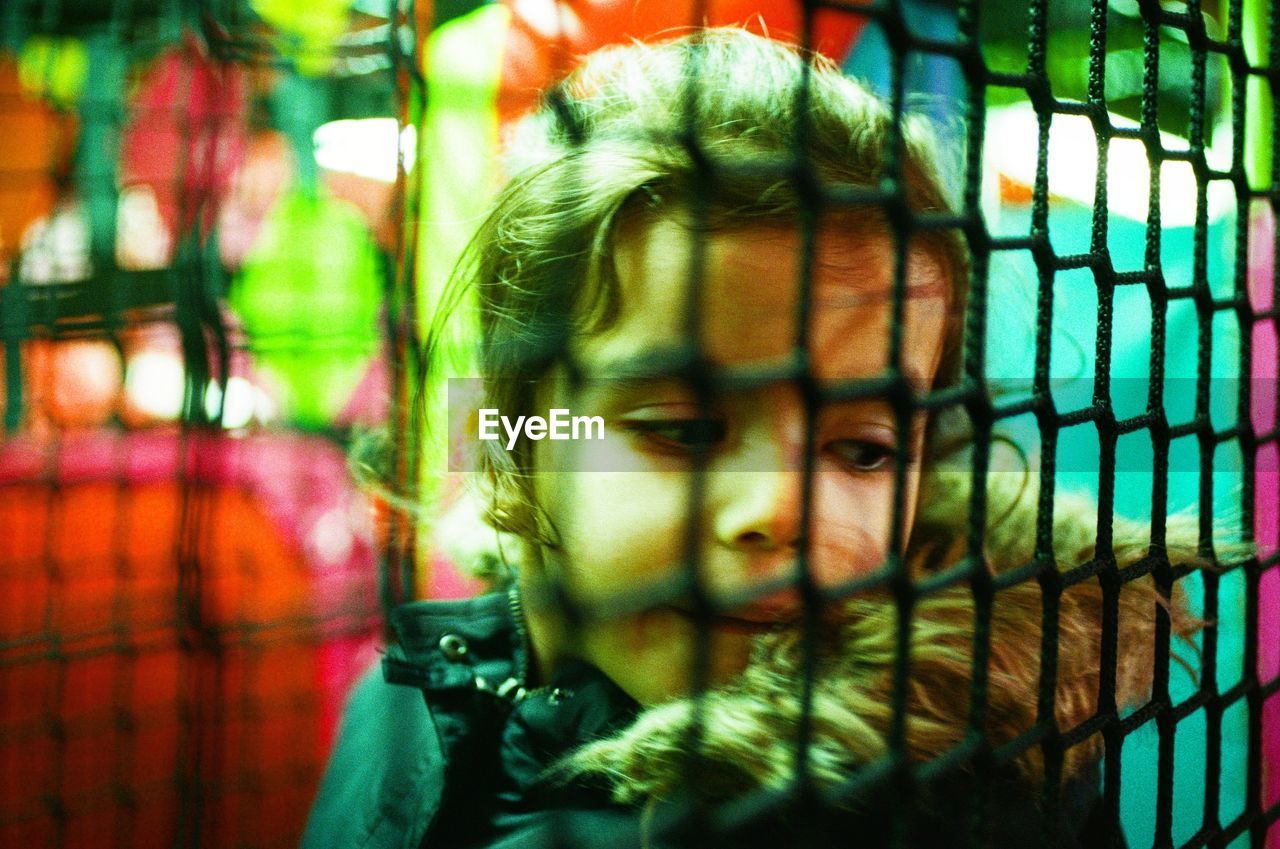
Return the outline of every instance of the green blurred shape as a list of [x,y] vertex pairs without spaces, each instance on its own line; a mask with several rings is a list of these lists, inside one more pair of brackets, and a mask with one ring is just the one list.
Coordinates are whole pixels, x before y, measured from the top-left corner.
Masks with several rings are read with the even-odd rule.
[[421,119],[418,162],[423,176],[418,208],[417,279],[419,322],[430,329],[434,343],[421,386],[424,400],[420,450],[421,492],[425,504],[429,504],[448,470],[450,453],[447,393],[447,379],[475,375],[479,331],[474,292],[451,293],[449,285],[456,264],[488,209],[501,180],[497,168],[499,137],[497,102],[510,10],[503,4],[487,5],[435,29],[427,41],[423,66],[429,86]]
[[23,44],[19,60],[19,73],[23,89],[32,95],[40,97],[63,108],[73,107],[79,100],[88,73],[89,57],[84,42],[77,38],[41,36],[32,36]]
[[[1271,139],[1273,96],[1270,86],[1261,78],[1249,75],[1246,86],[1246,114],[1245,165],[1250,184],[1255,187],[1268,187],[1271,181],[1272,161]],[[1244,0],[1242,8],[1243,39],[1246,55],[1251,64],[1262,66],[1267,64],[1270,51],[1267,21],[1268,3],[1263,0]]]
[[[501,77],[504,45],[511,13],[504,5],[490,5],[435,29],[427,41],[424,66],[428,87],[425,109],[421,119],[419,162],[424,170],[418,250],[420,320],[429,325],[457,262],[487,210],[501,181],[495,167],[498,151],[498,118],[496,105]],[[465,349],[475,341],[477,333],[464,327],[457,342]]]
[[378,251],[359,212],[344,202],[300,191],[284,195],[265,220],[257,241],[247,257],[230,294],[230,304],[243,322],[256,367],[279,394],[285,420],[304,429],[326,427],[347,402],[378,347],[378,319],[382,295],[382,266]]
[[251,0],[252,9],[267,23],[274,27],[283,38],[279,46],[282,53],[292,59],[302,73],[315,76],[324,73],[330,67],[333,45],[348,27],[351,0]]

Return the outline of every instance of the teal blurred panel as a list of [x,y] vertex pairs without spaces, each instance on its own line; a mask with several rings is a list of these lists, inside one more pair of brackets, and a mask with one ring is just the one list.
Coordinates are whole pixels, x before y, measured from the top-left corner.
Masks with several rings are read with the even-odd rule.
[[[992,263],[990,328],[1003,328],[999,338],[987,339],[988,374],[1011,398],[1028,394],[1034,369],[1034,335],[1037,271],[1027,251],[1001,253]],[[1097,358],[1098,297],[1091,270],[1059,271],[1054,278],[1053,394],[1059,413],[1089,405],[1092,399]],[[1151,357],[1151,302],[1144,285],[1119,286],[1114,294],[1110,376],[1112,405],[1119,417],[1138,415],[1146,408]],[[1196,307],[1189,298],[1169,302],[1165,338],[1165,409],[1171,425],[1187,422],[1194,415],[1200,332]],[[1153,722],[1128,737],[1122,751],[1122,816],[1131,846],[1150,845],[1155,830],[1158,736]],[[1187,842],[1203,824],[1207,738],[1203,711],[1179,723],[1175,735],[1173,845]],[[1236,421],[1240,336],[1234,317],[1228,313],[1211,324],[1210,416],[1219,430]],[[1241,679],[1244,653],[1244,587],[1238,570],[1218,580],[1216,675],[1219,692]],[[1153,480],[1151,442],[1144,432],[1122,438],[1118,449],[1114,499],[1117,514],[1138,518],[1150,515]],[[1247,710],[1235,708],[1223,716],[1220,815],[1224,822],[1239,814],[1246,795]],[[1090,423],[1059,432],[1056,487],[1098,494],[1098,430]],[[1242,461],[1237,444],[1219,445],[1212,460],[1213,515],[1220,529],[1239,529]],[[1169,513],[1199,511],[1200,450],[1195,438],[1183,438],[1171,445],[1167,506]],[[1093,211],[1074,202],[1054,200],[1050,206],[1050,240],[1058,254],[1088,252]],[[1118,272],[1142,269],[1147,225],[1112,214],[1109,219],[1108,245],[1112,265]],[[1187,286],[1193,281],[1194,229],[1181,227],[1162,230],[1162,269],[1168,286]],[[1229,216],[1210,223],[1207,233],[1211,290],[1220,297],[1231,290],[1230,256],[1235,223]],[[1185,648],[1180,654],[1197,672],[1196,678],[1174,663],[1171,674],[1171,696],[1176,704],[1194,695],[1203,663]],[[1039,436],[1033,418],[1021,417],[1006,428],[1038,464]],[[1030,232],[1030,209],[1002,208],[997,232],[1007,235]],[[1183,581],[1195,612],[1204,611],[1205,582],[1198,574]],[[1009,339],[1023,335],[1026,344],[1011,344]]]

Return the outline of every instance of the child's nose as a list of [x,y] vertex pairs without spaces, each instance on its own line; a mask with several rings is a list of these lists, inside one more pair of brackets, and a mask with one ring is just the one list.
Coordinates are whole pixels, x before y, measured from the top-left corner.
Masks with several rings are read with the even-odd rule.
[[802,530],[803,486],[801,453],[804,445],[805,414],[793,389],[782,387],[761,392],[756,400],[759,404],[747,418],[739,444],[719,465],[716,484],[717,511],[714,524],[719,541],[734,548],[758,551],[797,548]]
[[717,477],[720,505],[714,518],[714,528],[719,543],[738,549],[756,551],[772,551],[797,547],[802,529],[802,476],[797,470],[772,471],[725,472]]

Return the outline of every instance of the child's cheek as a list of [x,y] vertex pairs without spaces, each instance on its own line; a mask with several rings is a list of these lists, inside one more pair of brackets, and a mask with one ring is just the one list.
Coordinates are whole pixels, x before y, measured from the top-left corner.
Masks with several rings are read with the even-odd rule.
[[[821,585],[830,586],[868,574],[882,566],[888,554],[891,536],[893,493],[892,475],[863,479],[821,475],[815,477],[813,521],[811,535],[810,561],[815,576]],[[913,498],[909,479],[908,484],[908,498]]]
[[562,555],[576,590],[589,599],[605,599],[641,589],[668,576],[678,565],[685,531],[687,499],[671,479],[657,473],[598,473],[557,475],[562,479],[548,511],[560,534]]

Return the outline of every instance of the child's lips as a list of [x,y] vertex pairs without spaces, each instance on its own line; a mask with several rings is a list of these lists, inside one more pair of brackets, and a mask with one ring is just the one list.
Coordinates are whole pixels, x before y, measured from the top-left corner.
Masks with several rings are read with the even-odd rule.
[[756,607],[741,608],[722,613],[701,614],[689,608],[672,605],[667,608],[695,626],[704,621],[712,630],[753,635],[774,632],[796,624],[801,618],[799,611],[781,608]]

